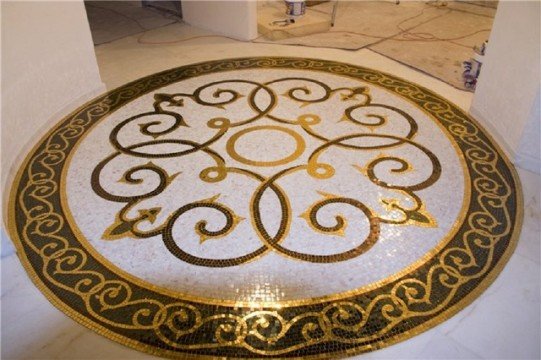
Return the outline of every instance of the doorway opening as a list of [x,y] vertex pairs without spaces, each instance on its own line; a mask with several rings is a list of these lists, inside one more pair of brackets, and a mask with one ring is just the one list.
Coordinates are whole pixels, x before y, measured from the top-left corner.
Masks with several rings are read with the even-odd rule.
[[111,42],[122,38],[165,26],[182,20],[182,12],[181,1],[167,1],[145,0],[143,1],[84,1],[92,35],[94,45],[99,45]]

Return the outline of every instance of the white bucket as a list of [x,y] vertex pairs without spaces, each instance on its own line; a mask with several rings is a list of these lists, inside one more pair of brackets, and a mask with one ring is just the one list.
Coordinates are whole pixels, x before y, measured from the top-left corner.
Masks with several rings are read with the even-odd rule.
[[297,18],[305,14],[306,9],[305,4],[305,0],[285,0],[286,4],[286,15],[290,18]]

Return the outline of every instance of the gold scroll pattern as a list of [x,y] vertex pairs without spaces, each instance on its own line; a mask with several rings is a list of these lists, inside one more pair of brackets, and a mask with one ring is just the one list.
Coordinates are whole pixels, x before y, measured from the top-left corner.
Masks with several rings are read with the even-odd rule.
[[[516,199],[515,181],[504,160],[478,127],[455,107],[428,91],[388,75],[349,65],[324,61],[288,58],[256,58],[204,63],[158,74],[130,84],[94,101],[69,117],[49,134],[30,155],[19,173],[16,191],[12,192],[10,230],[27,268],[41,287],[52,290],[46,294],[56,302],[65,304],[64,310],[88,326],[109,337],[142,350],[165,355],[180,356],[187,352],[204,355],[271,356],[298,356],[314,354],[333,354],[372,349],[408,336],[409,332],[418,330],[445,319],[445,311],[458,306],[501,262],[520,215],[520,199]],[[286,304],[247,304],[212,306],[205,302],[169,297],[124,279],[97,262],[77,240],[67,223],[60,201],[61,172],[72,146],[91,125],[123,103],[149,90],[177,80],[201,74],[244,68],[293,68],[347,75],[387,89],[418,104],[445,126],[462,150],[471,176],[471,203],[465,220],[455,238],[444,249],[427,261],[422,270],[407,274],[387,285],[362,294],[351,293],[339,299],[291,302]]]
[[[192,93],[154,93],[153,111],[132,116],[120,122],[111,130],[110,141],[116,151],[100,161],[93,172],[91,184],[95,193],[106,200],[125,204],[102,237],[108,241],[126,237],[143,238],[161,236],[167,249],[179,259],[194,265],[213,267],[226,267],[244,264],[272,251],[297,260],[319,263],[328,263],[348,260],[367,252],[379,240],[380,224],[436,226],[436,220],[426,211],[424,201],[415,193],[432,185],[440,178],[441,168],[439,160],[429,149],[414,141],[419,126],[413,117],[397,107],[374,102],[367,86],[332,88],[323,82],[312,78],[296,76],[280,78],[262,83],[252,80],[229,79],[212,82],[199,87]],[[137,217],[130,218],[127,214],[145,200],[161,194],[173,181],[182,181],[178,173],[170,174],[163,168],[153,163],[152,159],[188,157],[196,152],[203,152],[213,160],[215,165],[200,169],[201,187],[208,183],[217,183],[232,175],[244,176],[261,183],[250,198],[250,221],[263,246],[251,252],[235,258],[211,259],[192,255],[184,251],[175,240],[172,229],[175,223],[191,210],[203,208],[221,213],[226,221],[222,229],[210,231],[206,220],[199,220],[194,229],[202,243],[210,238],[218,238],[234,232],[237,225],[244,219],[219,201],[217,196],[185,204],[168,216],[166,221],[145,232],[138,227],[143,223],[153,224],[162,208],[158,206],[147,209],[139,209]],[[292,215],[289,195],[276,183],[281,179],[299,172],[320,180],[332,178],[335,172],[333,164],[320,161],[320,157],[331,148],[340,148],[345,151],[380,152],[363,167],[353,164],[352,171],[359,171],[378,187],[387,189],[412,201],[413,205],[406,206],[396,199],[380,199],[385,208],[398,215],[394,217],[378,215],[361,200],[336,194],[321,193],[322,199],[314,203],[300,217],[316,232],[328,235],[343,235],[348,221],[342,214],[335,217],[336,225],[324,226],[318,221],[317,212],[331,204],[352,207],[368,220],[370,234],[353,249],[330,255],[314,255],[288,249],[281,244],[287,236],[292,221],[298,214]],[[273,88],[275,84],[291,85],[282,95],[298,103],[300,109],[314,103],[330,107],[328,100],[335,95],[347,106],[339,120],[351,122],[359,131],[331,138],[315,130],[323,120],[318,114],[305,113],[290,119],[277,116],[275,110],[280,107],[279,96]],[[223,109],[242,99],[247,101],[247,105],[255,113],[247,118],[234,121],[225,117],[213,117],[205,121],[208,128],[216,132],[213,136],[200,142],[168,135],[185,127],[192,126],[194,121],[180,114],[188,101],[207,107]],[[295,140],[295,150],[289,155],[274,161],[251,160],[235,150],[235,143],[246,134],[258,131],[277,131]],[[398,147],[410,147],[420,151],[429,161],[430,174],[426,179],[407,185],[389,182],[376,174],[376,168],[383,163],[394,165],[390,173],[401,174],[411,170],[412,166],[405,156],[384,155],[382,151]],[[125,171],[120,181],[129,186],[142,185],[146,192],[135,195],[122,196],[108,190],[100,179],[103,169],[122,155],[137,158],[145,164],[134,166]],[[280,204],[281,212],[280,227],[275,235],[270,235],[261,215],[261,199],[267,191],[273,192]],[[399,135],[373,132],[390,121],[380,110],[394,113],[393,121],[404,121],[405,134]],[[136,124],[140,134],[153,139],[123,145],[118,139],[124,130]],[[234,132],[227,141],[226,149],[230,158],[250,168],[228,165],[225,156],[213,150],[212,146],[228,132]],[[306,163],[294,163],[306,148],[301,131],[322,144],[313,150]],[[273,175],[265,177],[255,171],[260,167],[277,167]],[[152,176],[159,178],[159,184],[150,191],[143,183]],[[233,86],[240,84],[252,86],[248,94],[237,92]],[[253,125],[259,120],[269,119],[277,125]],[[267,105],[260,105],[257,100],[263,94],[268,97]],[[358,109],[367,111],[363,118],[356,115]],[[155,115],[162,115],[157,121]]]

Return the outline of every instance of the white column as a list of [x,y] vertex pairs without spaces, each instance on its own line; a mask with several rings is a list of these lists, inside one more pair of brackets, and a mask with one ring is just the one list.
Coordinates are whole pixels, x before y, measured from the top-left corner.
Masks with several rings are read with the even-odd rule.
[[494,23],[482,69],[470,112],[476,118],[488,129],[517,165],[539,173],[541,166],[540,149],[540,124],[539,105],[540,83],[540,33],[541,1],[500,1]]
[[37,2],[1,2],[2,44],[2,81],[1,162],[2,168],[1,183],[5,202],[10,179],[17,169],[20,160],[43,132],[54,125],[64,115],[85,101],[105,90],[105,86],[101,81],[83,1]]

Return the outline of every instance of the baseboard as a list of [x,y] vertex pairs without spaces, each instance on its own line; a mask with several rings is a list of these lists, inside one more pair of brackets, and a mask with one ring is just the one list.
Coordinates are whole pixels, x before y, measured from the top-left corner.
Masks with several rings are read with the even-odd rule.
[[32,136],[29,137],[24,143],[18,155],[13,159],[11,164],[2,169],[2,172],[7,171],[7,174],[2,184],[2,206],[0,211],[4,226],[7,223],[7,204],[9,200],[10,191],[13,181],[18,170],[28,153],[42,136],[60,121],[64,117],[86,102],[89,101],[99,95],[105,93],[106,89],[106,85],[102,82],[100,84],[73,100],[63,106],[46,120],[42,126],[38,127]]
[[533,156],[514,151],[513,149],[506,140],[496,129],[492,124],[492,123],[485,118],[474,108],[470,108],[469,113],[474,118],[487,130],[500,146],[514,165],[520,168],[537,173],[541,173],[541,159],[533,157]]

